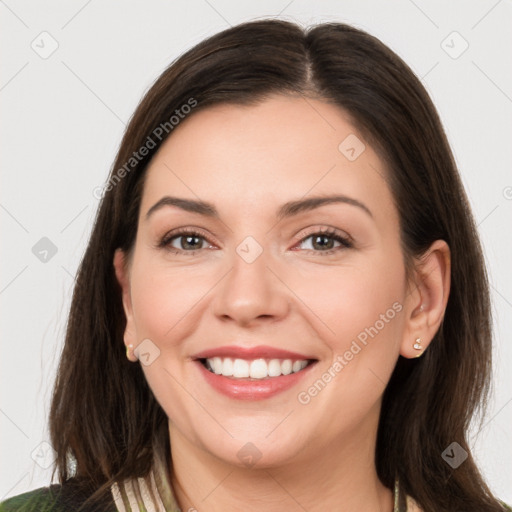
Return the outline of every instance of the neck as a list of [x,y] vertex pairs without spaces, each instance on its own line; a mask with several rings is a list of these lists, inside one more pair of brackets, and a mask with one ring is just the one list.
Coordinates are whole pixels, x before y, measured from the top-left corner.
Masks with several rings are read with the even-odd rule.
[[360,425],[354,430],[327,444],[319,451],[316,447],[313,453],[308,453],[306,447],[288,463],[260,468],[240,467],[221,460],[193,444],[170,424],[172,461],[172,486],[181,510],[208,510],[212,512],[231,510],[278,512],[285,510],[306,510],[310,512],[333,510],[348,512],[366,510],[393,512],[393,493],[380,482],[376,472],[374,460],[376,436],[376,426],[371,422],[367,427]]

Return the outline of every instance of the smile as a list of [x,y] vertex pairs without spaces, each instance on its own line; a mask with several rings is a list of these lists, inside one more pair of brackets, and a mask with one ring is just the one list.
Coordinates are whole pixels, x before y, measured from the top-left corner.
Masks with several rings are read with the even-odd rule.
[[299,372],[313,362],[312,360],[272,359],[267,359],[261,358],[250,360],[226,357],[214,357],[200,360],[207,370],[215,374],[234,379],[251,379],[258,380],[270,378],[275,378],[288,375]]
[[300,353],[269,345],[261,345],[249,347],[239,344],[230,344],[210,348],[194,354],[190,358],[205,383],[213,390],[232,399],[243,400],[260,400],[270,398],[291,388],[296,385],[310,373],[319,361],[310,353]]

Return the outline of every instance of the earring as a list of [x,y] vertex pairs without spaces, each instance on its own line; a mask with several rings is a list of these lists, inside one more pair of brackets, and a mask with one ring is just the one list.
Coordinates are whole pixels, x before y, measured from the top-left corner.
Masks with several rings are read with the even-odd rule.
[[[423,348],[421,344],[421,339],[417,337],[413,345],[413,348],[416,350],[422,351]],[[421,352],[415,357],[420,357],[422,354],[422,352]]]
[[134,356],[133,344],[128,344],[126,347],[126,355],[127,359],[134,363],[136,359],[137,359],[135,355]]

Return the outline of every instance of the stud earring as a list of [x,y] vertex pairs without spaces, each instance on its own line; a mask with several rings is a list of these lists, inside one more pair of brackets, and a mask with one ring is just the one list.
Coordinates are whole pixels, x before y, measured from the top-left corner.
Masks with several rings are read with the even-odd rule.
[[133,344],[128,344],[126,347],[126,358],[132,362],[137,359],[135,355],[134,356]]
[[[417,337],[413,345],[413,348],[416,350],[422,351],[423,349],[422,345],[421,344],[421,339]],[[420,357],[422,354],[422,352],[420,352],[420,353],[416,355],[416,357]]]

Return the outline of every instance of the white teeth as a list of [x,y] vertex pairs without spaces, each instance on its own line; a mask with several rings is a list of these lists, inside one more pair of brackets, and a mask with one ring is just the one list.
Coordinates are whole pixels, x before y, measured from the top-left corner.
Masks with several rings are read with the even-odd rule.
[[276,377],[281,375],[281,364],[279,360],[277,359],[271,359],[268,365],[268,376],[271,377]]
[[232,359],[228,358],[225,358],[222,365],[222,372],[221,370],[222,375],[227,376],[232,376],[233,374],[233,363]]
[[[305,367],[307,363],[308,362],[297,360],[299,361],[295,361],[292,366],[292,371],[295,372],[299,371]],[[306,364],[303,365],[303,363],[306,363]]]
[[284,360],[281,365],[281,370],[284,376],[292,373],[292,361],[288,359],[286,360]]
[[297,372],[305,368],[308,364],[308,360],[299,360],[293,361],[289,359],[282,360],[278,359],[267,360],[262,358],[253,360],[236,359],[228,358],[214,357],[205,360],[207,366],[213,373],[228,377],[261,379],[269,377],[276,377]]
[[250,364],[249,372],[249,376],[252,378],[261,379],[267,377],[268,366],[264,359],[256,359],[258,360],[253,360]]
[[233,377],[238,378],[248,378],[249,376],[249,365],[248,361],[240,359],[235,359],[233,365]]
[[210,362],[212,370],[217,374],[221,374],[222,372],[223,366],[222,359],[219,357],[213,357]]

